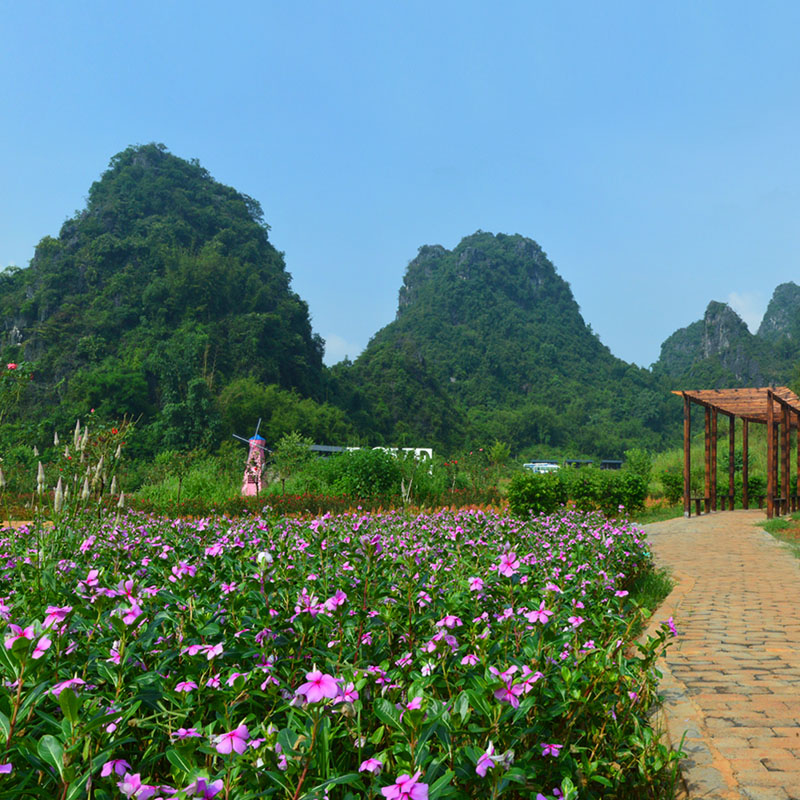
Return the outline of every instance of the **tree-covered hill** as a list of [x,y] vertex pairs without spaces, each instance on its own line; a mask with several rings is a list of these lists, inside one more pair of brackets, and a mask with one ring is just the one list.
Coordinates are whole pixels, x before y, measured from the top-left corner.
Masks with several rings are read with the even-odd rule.
[[142,415],[160,444],[211,444],[218,436],[221,417],[218,395],[233,382],[249,379],[259,386],[273,385],[318,400],[323,387],[323,341],[312,333],[307,306],[292,290],[282,254],[271,245],[261,209],[255,200],[215,181],[196,161],[187,161],[169,153],[162,144],[131,147],[113,158],[107,171],[90,188],[86,208],[64,223],[57,238],[46,237],[39,243],[29,268],[6,270],[0,277],[0,315],[4,331],[1,355],[9,361],[25,360],[36,363],[34,392],[28,394],[29,410],[56,425],[94,408],[102,415]]
[[797,365],[800,360],[800,287],[790,282],[778,286],[774,292],[757,333],[753,334],[735,311],[725,303],[709,302],[704,318],[676,331],[662,345],[659,359],[654,366],[654,374],[686,388],[717,388],[782,384],[796,378]]
[[465,238],[451,251],[439,246],[424,246],[409,264],[400,290],[397,319],[375,335],[362,355],[352,364],[339,365],[333,370],[340,387],[351,388],[338,394],[338,402],[349,411],[354,396],[362,406],[378,410],[386,436],[402,434],[421,442],[456,424],[474,444],[496,438],[513,443],[515,451],[551,447],[615,458],[630,446],[659,446],[672,433],[667,396],[648,371],[616,359],[586,325],[570,289],[536,242],[521,236],[478,232]]

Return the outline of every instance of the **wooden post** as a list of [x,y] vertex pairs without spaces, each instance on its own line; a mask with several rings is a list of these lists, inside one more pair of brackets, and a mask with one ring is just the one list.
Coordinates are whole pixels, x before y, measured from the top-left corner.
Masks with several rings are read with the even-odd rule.
[[717,511],[717,459],[718,429],[717,431],[718,415],[717,409],[715,406],[712,410],[711,453],[711,503],[712,511]]
[[[749,489],[748,485],[749,477],[749,466],[748,462],[749,458],[749,421],[743,418],[742,431],[743,455],[742,480],[743,485],[742,490],[742,500],[744,509],[749,509]],[[798,461],[800,464],[800,445],[798,451]]]
[[[684,502],[684,517],[691,517],[691,408],[691,404],[688,396],[684,393],[684,484],[683,488]],[[798,459],[800,459],[800,447],[798,450]]]
[[796,469],[796,494],[799,503],[800,501],[800,413],[798,413],[796,422],[797,426],[796,440],[797,446]]
[[706,513],[710,513],[711,481],[711,409],[706,405],[705,410],[704,449],[705,462],[704,466],[705,470],[704,479],[704,504]]
[[789,512],[790,494],[790,437],[789,410],[786,405],[782,405],[782,423],[783,427],[782,434],[781,461],[782,470],[781,485],[781,495],[783,498],[781,513],[785,514]]
[[775,473],[774,469],[775,459],[775,435],[773,401],[772,392],[768,390],[767,393],[767,517],[771,519],[774,515],[774,505]]
[[729,510],[734,510],[735,480],[735,417],[731,413],[728,418],[729,420],[729,438],[728,461],[729,465],[728,472],[728,496]]

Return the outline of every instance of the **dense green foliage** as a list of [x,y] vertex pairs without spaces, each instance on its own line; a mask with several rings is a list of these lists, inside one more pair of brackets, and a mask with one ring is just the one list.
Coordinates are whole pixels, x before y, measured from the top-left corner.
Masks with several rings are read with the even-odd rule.
[[1,355],[7,360],[36,362],[35,382],[24,409],[26,418],[40,420],[44,429],[71,423],[94,407],[100,417],[141,416],[140,443],[147,447],[214,447],[240,419],[219,398],[226,389],[244,406],[269,385],[319,400],[322,389],[322,342],[311,330],[307,305],[291,291],[282,255],[271,244],[258,202],[215,181],[199,164],[172,156],[161,144],[132,147],[114,157],[107,172],[91,187],[86,208],[64,223],[57,238],[45,237],[38,246],[29,269],[7,270],[0,281],[0,310],[6,331]]
[[581,511],[601,510],[610,516],[619,513],[623,508],[628,511],[639,511],[643,509],[648,490],[648,481],[642,474],[632,469],[617,471],[586,467],[579,469],[570,469],[541,474],[529,472],[521,472],[514,475],[508,489],[509,507],[516,516],[526,517],[530,514],[550,514],[569,500]]
[[397,320],[379,332],[356,362],[334,367],[337,403],[352,412],[355,425],[363,424],[356,414],[366,407],[370,419],[379,419],[383,435],[441,439],[441,431],[458,430],[458,435],[475,444],[499,439],[511,443],[515,452],[544,447],[611,458],[634,446],[659,447],[674,434],[677,407],[649,372],[616,359],[586,325],[568,286],[536,243],[521,236],[479,232],[462,240],[452,252],[440,246],[425,246],[408,266],[400,294]]

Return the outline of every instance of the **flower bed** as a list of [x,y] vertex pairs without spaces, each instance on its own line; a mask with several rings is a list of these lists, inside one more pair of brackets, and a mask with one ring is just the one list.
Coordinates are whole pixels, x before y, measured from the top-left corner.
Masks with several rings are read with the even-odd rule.
[[646,546],[635,526],[575,512],[525,522],[478,510],[412,516],[400,513],[328,515],[317,519],[172,520],[131,513],[121,519],[45,530],[4,530],[0,536],[0,612],[7,625],[0,667],[7,691],[0,701],[0,741],[4,741],[0,785],[3,797],[264,797],[310,798],[565,797],[655,797],[676,760],[646,725],[655,690],[654,661],[667,639],[667,629],[632,656],[626,653],[627,634],[635,621],[625,587],[650,562]]

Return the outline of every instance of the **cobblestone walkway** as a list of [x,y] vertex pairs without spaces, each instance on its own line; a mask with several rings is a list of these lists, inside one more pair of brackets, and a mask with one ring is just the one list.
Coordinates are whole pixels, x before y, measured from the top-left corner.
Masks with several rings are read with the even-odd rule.
[[659,620],[673,615],[679,634],[667,653],[661,686],[665,699],[664,711],[671,740],[677,745],[685,731],[684,749],[689,756],[681,763],[687,797],[726,800],[800,800],[800,560],[756,524],[765,517],[762,511],[733,511],[651,524],[645,527],[657,564],[669,568],[677,585],[657,614]]

